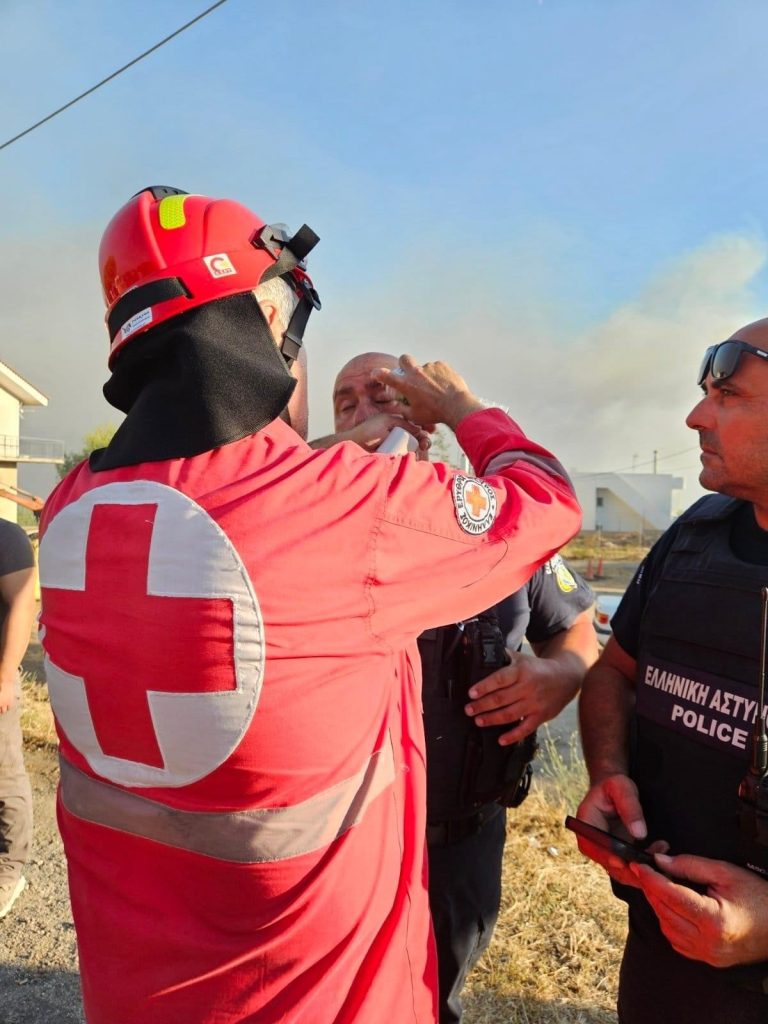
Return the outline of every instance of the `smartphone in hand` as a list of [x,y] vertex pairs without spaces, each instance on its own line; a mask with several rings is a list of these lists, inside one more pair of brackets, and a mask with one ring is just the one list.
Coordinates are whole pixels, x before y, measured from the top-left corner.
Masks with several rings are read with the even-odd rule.
[[605,850],[619,857],[627,863],[634,862],[647,865],[657,870],[654,857],[639,844],[630,840],[626,840],[596,827],[578,818],[568,815],[565,820],[565,827]]

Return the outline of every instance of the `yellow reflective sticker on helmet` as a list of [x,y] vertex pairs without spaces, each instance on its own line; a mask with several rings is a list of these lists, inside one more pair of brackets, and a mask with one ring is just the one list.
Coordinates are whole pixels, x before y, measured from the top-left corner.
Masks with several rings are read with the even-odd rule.
[[184,205],[187,195],[174,195],[165,197],[160,201],[158,210],[160,226],[166,230],[170,230],[184,226],[186,222],[184,210]]

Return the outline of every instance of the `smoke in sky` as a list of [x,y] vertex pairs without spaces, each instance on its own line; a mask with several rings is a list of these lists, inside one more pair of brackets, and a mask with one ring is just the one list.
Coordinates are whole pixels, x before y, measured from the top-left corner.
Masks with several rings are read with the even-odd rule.
[[[704,348],[762,313],[757,296],[757,278],[767,258],[763,240],[739,234],[717,236],[658,272],[639,294],[596,319],[589,289],[597,287],[573,258],[574,240],[551,230],[495,253],[479,245],[476,259],[457,264],[455,246],[433,247],[370,283],[367,292],[351,294],[340,278],[318,281],[325,307],[309,324],[311,432],[327,433],[331,425],[331,388],[336,371],[346,360],[364,350],[409,351],[421,360],[444,359],[455,366],[482,397],[506,405],[528,433],[554,450],[571,470],[596,471],[637,468],[649,472],[656,451],[658,470],[686,476],[682,506],[698,495],[696,437],[683,423],[697,396],[695,373]],[[28,410],[21,428],[23,435],[63,439],[70,451],[79,448],[84,434],[103,422],[119,423],[121,415],[106,404],[100,392],[106,376],[107,343],[95,259],[99,231],[96,227],[58,239],[9,240],[0,253],[0,267],[6,299],[0,310],[0,358],[50,397],[49,408]],[[35,487],[42,493],[56,478],[49,469],[36,472]]]
[[701,492],[694,483],[699,471],[698,451],[696,434],[684,426],[684,418],[701,396],[694,379],[705,348],[729,336],[742,325],[765,314],[752,288],[767,255],[763,241],[731,234],[713,239],[657,275],[637,298],[614,311],[604,322],[575,339],[567,366],[560,365],[556,373],[571,399],[559,408],[553,422],[561,439],[562,454],[570,466],[586,470],[625,469],[636,463],[647,473],[657,451],[659,471],[683,475],[687,482],[685,506]]
[[[0,270],[4,299],[0,307],[0,358],[47,396],[50,404],[45,408],[31,407],[25,410],[21,426],[21,436],[64,440],[67,450],[79,450],[84,434],[103,422],[119,423],[123,415],[110,408],[100,393],[106,376],[107,341],[96,264],[98,234],[72,233],[21,241],[9,237],[0,249]],[[44,496],[58,478],[51,466],[31,466],[21,468],[21,485]]]
[[405,281],[389,283],[389,301],[370,300],[370,312],[339,318],[343,333],[337,337],[328,336],[329,323],[317,328],[324,337],[312,351],[323,362],[313,375],[314,408],[320,433],[329,426],[329,397],[334,371],[352,355],[367,348],[411,352],[421,359],[443,358],[455,366],[482,397],[505,405],[530,435],[553,449],[570,469],[585,472],[619,470],[653,471],[654,451],[658,471],[683,476],[686,484],[677,504],[682,508],[699,496],[697,437],[683,422],[700,395],[694,378],[705,347],[730,335],[737,327],[767,313],[756,297],[756,279],[766,260],[766,246],[760,238],[734,234],[715,237],[657,273],[638,294],[592,325],[584,326],[583,308],[570,301],[540,247],[527,244],[524,259],[509,262],[517,269],[502,286],[485,275],[466,273],[438,293],[423,287],[431,272],[407,275]]

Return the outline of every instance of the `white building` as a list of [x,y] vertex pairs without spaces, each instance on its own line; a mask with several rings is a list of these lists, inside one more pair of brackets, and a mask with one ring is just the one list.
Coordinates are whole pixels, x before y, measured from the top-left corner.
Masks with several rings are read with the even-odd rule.
[[570,476],[583,511],[583,531],[602,530],[608,532],[642,532],[650,530],[665,530],[672,522],[672,492],[683,487],[683,479],[669,474],[639,473],[575,473]]
[[22,437],[20,427],[24,406],[48,406],[48,398],[7,365],[0,361],[0,518],[16,522],[19,504],[28,504],[18,492],[18,465],[24,463],[62,463],[64,459],[64,442],[59,441]]

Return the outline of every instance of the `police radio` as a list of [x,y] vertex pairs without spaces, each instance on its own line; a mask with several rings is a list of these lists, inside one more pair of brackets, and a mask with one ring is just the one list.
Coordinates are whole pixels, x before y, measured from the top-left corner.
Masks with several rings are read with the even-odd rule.
[[759,846],[768,847],[768,737],[764,720],[765,686],[768,634],[768,587],[762,587],[761,592],[761,643],[758,705],[751,738],[749,770],[739,785],[739,824],[743,837]]

